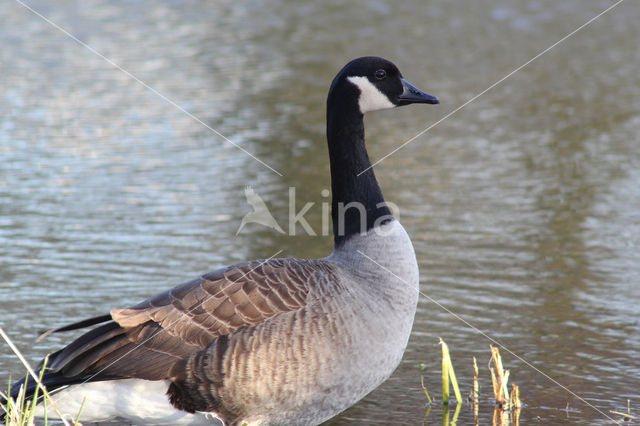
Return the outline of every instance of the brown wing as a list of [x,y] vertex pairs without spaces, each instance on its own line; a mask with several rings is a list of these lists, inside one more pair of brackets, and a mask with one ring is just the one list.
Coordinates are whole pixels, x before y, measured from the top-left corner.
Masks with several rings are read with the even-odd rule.
[[172,366],[177,362],[208,346],[218,339],[243,327],[258,324],[281,313],[299,309],[305,306],[315,282],[314,275],[319,273],[326,279],[326,274],[333,275],[332,267],[326,262],[295,259],[275,259],[266,261],[254,261],[215,271],[160,294],[131,308],[112,310],[111,315],[113,321],[90,331],[54,355],[51,369],[62,372],[66,377],[86,377],[95,375],[94,380],[134,377],[152,380],[167,379]]

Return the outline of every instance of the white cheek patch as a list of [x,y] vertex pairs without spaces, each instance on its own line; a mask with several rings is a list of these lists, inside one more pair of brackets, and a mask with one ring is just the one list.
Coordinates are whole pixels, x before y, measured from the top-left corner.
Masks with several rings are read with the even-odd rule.
[[346,79],[357,86],[360,90],[359,103],[360,113],[365,114],[366,112],[384,109],[392,108],[396,106],[390,101],[388,97],[379,90],[369,81],[367,77],[359,76],[351,76]]

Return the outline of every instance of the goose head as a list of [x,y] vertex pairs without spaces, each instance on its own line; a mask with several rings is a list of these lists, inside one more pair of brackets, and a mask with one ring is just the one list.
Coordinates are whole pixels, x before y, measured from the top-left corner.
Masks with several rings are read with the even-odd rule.
[[343,67],[333,81],[330,90],[330,94],[336,91],[345,92],[350,92],[357,98],[358,110],[362,114],[372,111],[416,103],[439,104],[438,98],[423,92],[405,80],[396,66],[388,60],[378,57],[362,57],[353,60]]
[[[358,234],[363,235],[392,216],[384,200],[365,147],[364,114],[368,112],[416,103],[436,104],[440,102],[436,97],[423,92],[406,81],[396,66],[388,60],[378,57],[361,57],[346,64],[338,73],[331,84],[327,100],[327,132],[331,177],[332,199],[332,216],[335,245],[337,249],[352,236]],[[362,210],[355,208],[345,209],[345,206],[363,206]]]

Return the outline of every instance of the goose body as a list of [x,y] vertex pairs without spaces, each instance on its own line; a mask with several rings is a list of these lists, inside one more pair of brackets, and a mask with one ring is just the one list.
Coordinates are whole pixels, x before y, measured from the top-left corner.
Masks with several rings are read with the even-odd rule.
[[[399,364],[409,338],[418,299],[418,266],[409,236],[385,205],[364,147],[364,112],[417,102],[437,104],[437,99],[410,86],[391,62],[368,56],[348,63],[332,82],[327,105],[327,128],[332,180],[332,213],[335,247],[330,256],[315,260],[288,258],[251,261],[208,273],[129,308],[112,310],[109,314],[57,329],[53,332],[96,326],[51,357],[43,380],[61,410],[74,414],[86,396],[82,419],[92,421],[119,417],[146,424],[211,424],[216,419],[225,424],[319,424],[354,404],[388,378]],[[27,389],[31,395],[35,384],[28,382]]]

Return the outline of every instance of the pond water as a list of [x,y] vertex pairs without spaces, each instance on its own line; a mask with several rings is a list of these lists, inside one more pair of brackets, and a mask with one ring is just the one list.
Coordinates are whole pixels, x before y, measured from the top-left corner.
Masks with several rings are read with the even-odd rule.
[[[59,334],[34,344],[37,331],[126,306],[207,271],[242,260],[282,255],[316,257],[330,253],[332,238],[322,234],[324,191],[329,186],[324,117],[326,91],[337,70],[351,58],[375,54],[393,60],[410,82],[441,99],[440,106],[416,106],[371,114],[366,117],[368,148],[373,161],[380,159],[609,7],[614,0],[499,0],[299,2],[293,0],[239,1],[31,1],[28,5],[172,101],[167,101],[13,0],[0,6],[0,324],[34,363],[73,337]],[[427,411],[421,376],[432,396],[440,398],[440,336],[448,343],[463,394],[471,388],[473,356],[480,366],[481,424],[490,423],[493,411],[488,360],[491,341],[501,343],[503,360],[526,405],[520,417],[524,425],[537,420],[547,424],[611,424],[630,399],[632,413],[640,410],[640,86],[640,7],[626,0],[378,164],[375,169],[387,199],[399,205],[400,218],[412,238],[420,265],[422,295],[408,349],[400,367],[386,383],[328,424],[421,424]],[[293,237],[253,223],[236,235],[241,219],[250,209],[243,194],[249,185],[263,198],[283,228],[287,222],[290,187],[296,187],[296,207],[315,202],[305,217],[318,236],[311,236],[300,226]],[[0,344],[0,383],[23,372],[9,349]],[[425,424],[444,423],[439,404],[433,405]],[[473,413],[467,403],[460,412],[459,424],[472,423]],[[232,144],[205,127],[203,123],[231,139]],[[237,144],[270,167],[262,164],[233,145]]]

